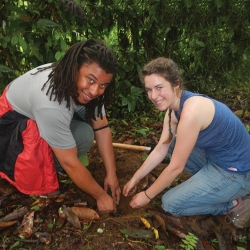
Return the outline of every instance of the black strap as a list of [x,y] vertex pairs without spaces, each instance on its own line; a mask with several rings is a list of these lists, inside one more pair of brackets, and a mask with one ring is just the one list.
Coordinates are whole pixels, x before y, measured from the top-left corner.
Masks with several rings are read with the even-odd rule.
[[100,128],[94,129],[93,128],[94,132],[95,132],[99,130],[101,130],[105,128],[109,127],[109,124],[106,125]]

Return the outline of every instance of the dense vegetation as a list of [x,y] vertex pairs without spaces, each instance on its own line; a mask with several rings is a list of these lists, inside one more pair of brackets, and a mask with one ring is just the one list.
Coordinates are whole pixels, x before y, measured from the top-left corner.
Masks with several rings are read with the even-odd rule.
[[[147,101],[144,94],[138,73],[140,69],[147,61],[160,56],[170,57],[179,64],[182,70],[188,89],[209,94],[223,92],[225,87],[238,88],[249,94],[249,81],[250,51],[249,47],[250,39],[250,0],[232,0],[228,1],[216,0],[116,0],[54,0],[17,0],[3,0],[0,6],[0,89],[2,89],[14,78],[35,66],[60,59],[68,47],[78,41],[89,38],[95,38],[103,41],[116,53],[120,63],[120,72],[117,78],[117,101],[110,109],[113,117],[118,117],[126,116],[138,110],[146,111]],[[243,105],[249,105],[245,101]]]

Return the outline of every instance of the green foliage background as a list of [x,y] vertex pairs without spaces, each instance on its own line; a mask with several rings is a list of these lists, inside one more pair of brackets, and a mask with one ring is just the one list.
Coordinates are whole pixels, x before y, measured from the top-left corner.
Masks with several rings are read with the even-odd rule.
[[12,80],[21,74],[32,68],[42,64],[59,60],[69,46],[79,41],[90,38],[94,38],[104,41],[116,54],[120,63],[120,72],[117,78],[117,97],[116,102],[111,108],[113,117],[127,116],[138,110],[146,110],[149,104],[142,87],[139,75],[141,67],[150,60],[159,56],[170,57],[181,67],[188,90],[211,94],[216,90],[231,86],[246,86],[249,92],[249,80],[250,52],[249,48],[250,38],[250,0],[111,0],[74,0],[50,0],[46,1],[40,0],[25,1],[19,0],[5,0],[0,2],[0,88],[2,89]]

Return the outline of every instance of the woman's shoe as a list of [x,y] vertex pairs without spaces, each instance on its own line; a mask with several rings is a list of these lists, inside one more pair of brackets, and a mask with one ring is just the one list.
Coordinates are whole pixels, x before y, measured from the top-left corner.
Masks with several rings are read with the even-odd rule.
[[248,227],[250,226],[250,198],[249,196],[245,196],[245,197],[239,199],[238,201],[238,205],[228,211],[227,215],[235,226],[239,228],[243,228]]

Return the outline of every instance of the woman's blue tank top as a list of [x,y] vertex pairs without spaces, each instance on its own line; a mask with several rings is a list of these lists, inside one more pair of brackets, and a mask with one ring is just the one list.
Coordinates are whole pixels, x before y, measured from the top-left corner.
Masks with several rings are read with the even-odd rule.
[[[227,171],[236,171],[239,173],[244,173],[250,170],[250,136],[247,131],[245,127],[238,117],[224,104],[209,97],[205,95],[198,94],[187,91],[183,91],[180,101],[180,115],[183,108],[184,102],[189,98],[195,96],[202,96],[211,100],[214,104],[215,108],[215,112],[214,117],[210,125],[205,129],[200,132],[195,146],[204,150],[207,154],[210,160],[223,169]],[[180,117],[176,111],[175,114],[179,121]]]

